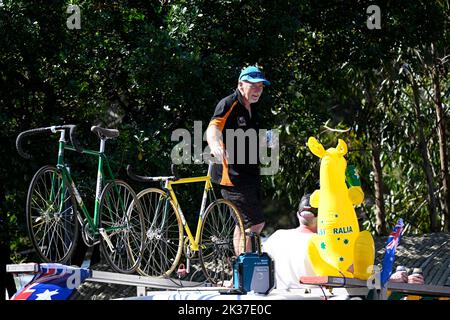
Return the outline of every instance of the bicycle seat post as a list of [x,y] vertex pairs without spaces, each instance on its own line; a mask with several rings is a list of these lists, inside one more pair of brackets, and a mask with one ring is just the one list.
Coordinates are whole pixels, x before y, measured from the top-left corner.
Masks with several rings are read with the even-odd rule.
[[213,163],[210,159],[208,167],[207,176],[211,176],[212,169]]
[[[103,159],[102,155],[104,154],[105,149],[106,139],[104,138],[100,138],[100,148],[99,152],[100,154],[98,162],[98,170],[96,186],[96,199],[100,199],[101,194],[102,190],[102,182],[103,176],[102,178]],[[95,205],[97,206],[97,201]],[[102,236],[104,236],[103,233]],[[109,242],[108,245],[109,247]]]
[[106,139],[101,138],[100,141],[100,149],[99,151],[100,153],[104,153],[105,149]]

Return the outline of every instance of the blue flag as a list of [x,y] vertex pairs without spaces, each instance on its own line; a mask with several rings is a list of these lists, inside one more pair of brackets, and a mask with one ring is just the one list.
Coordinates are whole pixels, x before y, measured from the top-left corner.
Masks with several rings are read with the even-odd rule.
[[395,252],[398,245],[401,239],[402,231],[404,226],[402,218],[400,218],[392,231],[389,236],[386,243],[386,251],[383,258],[381,276],[380,280],[382,288],[389,281],[392,271],[395,259]]
[[67,300],[77,288],[86,278],[91,277],[91,271],[88,269],[73,267],[55,263],[43,263],[39,265],[39,272],[35,275],[31,281],[14,295],[10,300]]

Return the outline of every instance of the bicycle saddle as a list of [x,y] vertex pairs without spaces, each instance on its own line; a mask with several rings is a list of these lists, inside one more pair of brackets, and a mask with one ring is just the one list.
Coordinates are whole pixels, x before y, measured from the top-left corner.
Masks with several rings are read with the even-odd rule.
[[119,136],[119,131],[115,129],[107,129],[97,126],[92,126],[91,129],[92,132],[96,133],[99,137],[101,139],[107,139],[111,138],[111,139],[115,138]]

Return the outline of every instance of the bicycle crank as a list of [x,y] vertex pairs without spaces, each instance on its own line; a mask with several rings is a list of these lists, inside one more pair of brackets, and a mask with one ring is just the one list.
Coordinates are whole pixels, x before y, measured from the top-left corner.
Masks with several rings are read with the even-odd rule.
[[81,235],[83,240],[86,245],[86,246],[91,247],[99,243],[101,241],[97,238],[99,237],[95,235],[87,221],[86,219],[85,222],[82,223],[82,227],[83,231]]

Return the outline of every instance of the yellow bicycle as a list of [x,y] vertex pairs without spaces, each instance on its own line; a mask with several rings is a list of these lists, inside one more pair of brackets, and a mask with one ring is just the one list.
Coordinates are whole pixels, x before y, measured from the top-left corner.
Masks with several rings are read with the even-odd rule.
[[[238,254],[244,251],[245,245],[245,234],[243,218],[234,204],[224,199],[216,199],[210,175],[212,166],[210,163],[207,175],[199,177],[179,178],[174,165],[172,165],[172,176],[158,177],[148,177],[135,175],[129,165],[127,169],[128,174],[132,179],[142,182],[152,182],[159,181],[163,183],[163,189],[148,188],[140,192],[137,196],[143,209],[145,221],[145,237],[141,263],[137,270],[141,275],[150,276],[170,276],[178,265],[183,252],[186,256],[188,273],[190,266],[190,260],[198,255],[200,264],[207,281],[215,285],[223,285],[232,279],[233,271],[233,260]],[[194,183],[204,182],[204,189],[195,236],[192,233],[172,187],[174,185]]]

